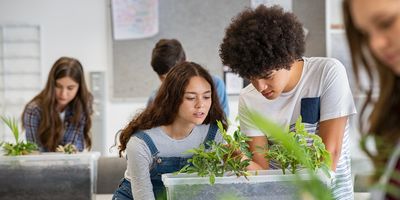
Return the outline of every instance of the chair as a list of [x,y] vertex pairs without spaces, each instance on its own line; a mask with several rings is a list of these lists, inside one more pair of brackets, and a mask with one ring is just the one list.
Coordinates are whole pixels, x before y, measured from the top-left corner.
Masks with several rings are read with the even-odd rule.
[[124,176],[124,173],[126,169],[126,161],[124,158],[116,157],[117,156],[111,157],[101,156],[98,161],[98,165],[97,186],[97,194],[112,194],[117,188],[120,181]]

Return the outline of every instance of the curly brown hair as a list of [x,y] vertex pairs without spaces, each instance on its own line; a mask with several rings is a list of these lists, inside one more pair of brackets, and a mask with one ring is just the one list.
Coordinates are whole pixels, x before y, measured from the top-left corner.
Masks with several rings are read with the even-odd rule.
[[254,9],[247,8],[233,19],[232,22],[226,30],[226,34],[220,47],[220,56],[224,65],[228,66],[236,73],[245,78],[259,77],[273,70],[286,69],[290,69],[291,64],[302,56],[305,50],[305,39],[302,25],[293,13],[284,12],[282,8],[278,6],[268,7],[261,5]]

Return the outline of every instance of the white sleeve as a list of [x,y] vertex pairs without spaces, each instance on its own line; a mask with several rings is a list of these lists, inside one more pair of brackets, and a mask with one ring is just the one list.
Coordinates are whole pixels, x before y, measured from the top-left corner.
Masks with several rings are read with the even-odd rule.
[[152,163],[152,159],[150,150],[146,144],[143,140],[136,137],[131,137],[127,145],[127,168],[128,172],[131,176],[131,187],[133,199],[138,200],[153,200],[155,199],[154,195],[151,181],[150,176],[150,167]]
[[239,98],[238,113],[239,117],[240,127],[241,131],[246,135],[250,137],[259,136],[264,136],[264,135],[254,124],[250,118],[249,111],[250,113],[250,111],[245,102],[242,95],[240,95]]
[[321,112],[320,121],[323,121],[340,117],[348,116],[356,113],[353,96],[352,95],[347,76],[345,68],[338,60],[332,59],[333,62],[329,62],[334,66],[329,67],[323,74],[325,78],[324,82],[323,89],[321,96]]

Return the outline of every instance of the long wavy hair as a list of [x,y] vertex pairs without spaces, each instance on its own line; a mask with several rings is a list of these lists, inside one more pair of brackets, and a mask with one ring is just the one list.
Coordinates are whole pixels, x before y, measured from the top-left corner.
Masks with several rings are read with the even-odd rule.
[[173,124],[177,116],[179,108],[183,101],[183,96],[186,88],[191,78],[197,76],[203,77],[211,86],[212,102],[209,112],[203,123],[204,124],[209,124],[219,120],[223,123],[225,130],[227,127],[227,121],[224,114],[218,99],[217,93],[211,76],[203,67],[193,62],[182,62],[172,68],[167,74],[166,78],[163,82],[155,98],[153,103],[142,112],[135,116],[128,124],[125,128],[120,131],[119,142],[120,140],[119,151],[119,155],[122,156],[122,152],[125,151],[127,143],[133,134],[140,130],[145,130],[160,126]]
[[74,114],[70,122],[77,127],[82,116],[86,121],[84,129],[84,139],[86,148],[91,149],[91,137],[89,132],[92,124],[91,120],[93,97],[89,91],[85,80],[83,68],[81,64],[77,59],[68,57],[60,57],[54,64],[49,73],[47,82],[45,88],[26,105],[23,113],[22,118],[29,104],[34,103],[40,107],[41,111],[41,120],[37,132],[37,136],[43,147],[47,148],[50,151],[54,151],[62,139],[63,135],[64,124],[59,117],[59,113],[56,109],[57,104],[55,91],[56,89],[56,81],[61,78],[68,77],[75,81],[79,86],[76,96],[68,105],[72,108]]
[[[382,63],[372,52],[368,44],[368,38],[357,29],[353,22],[350,7],[350,0],[344,0],[342,6],[347,37],[351,53],[353,69],[356,76],[356,79],[360,86],[360,73],[363,67],[367,75],[369,82],[369,86],[365,88],[360,87],[362,91],[366,94],[366,100],[363,105],[360,114],[360,130],[365,130],[365,124],[361,123],[364,116],[368,114],[368,107],[372,105],[372,111],[368,117],[368,126],[366,131],[368,136],[373,136],[378,154],[375,154],[365,146],[365,142],[362,143],[362,148],[372,160],[377,169],[382,169],[392,152],[400,135],[400,78],[393,73],[389,67]],[[374,84],[376,81],[374,77],[376,73],[378,74],[379,88],[379,95],[377,99],[373,98],[374,92]]]

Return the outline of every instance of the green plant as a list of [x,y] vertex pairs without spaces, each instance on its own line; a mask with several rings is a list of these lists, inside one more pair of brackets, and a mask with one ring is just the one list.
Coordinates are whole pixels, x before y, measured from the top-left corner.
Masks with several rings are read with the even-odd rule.
[[75,145],[70,143],[69,143],[65,145],[58,145],[57,149],[56,147],[56,152],[62,152],[68,154],[74,154],[78,152],[78,151]]
[[248,150],[248,146],[247,141],[250,139],[242,133],[239,128],[233,133],[233,137],[227,134],[222,125],[221,122],[218,122],[218,126],[224,140],[225,140],[226,144],[220,143],[216,143],[215,141],[211,141],[207,144],[210,145],[210,149],[206,149],[204,144],[199,147],[186,151],[193,154],[192,158],[188,160],[189,164],[183,167],[178,173],[197,173],[197,175],[202,177],[209,176],[211,185],[215,183],[215,177],[222,177],[226,173],[231,173],[237,176],[247,176],[248,174],[245,168],[249,165],[250,159],[242,160],[242,153],[246,154],[247,158],[251,158],[251,154]]
[[[271,159],[277,161],[280,165],[284,174],[285,174],[285,170],[290,168],[293,175],[299,167],[307,167],[315,171],[318,169],[322,169],[328,171],[331,164],[331,158],[329,153],[326,149],[324,144],[319,136],[314,134],[311,134],[307,132],[300,116],[297,120],[295,126],[295,131],[289,132],[287,136],[294,138],[295,142],[300,146],[301,150],[306,156],[305,158],[301,158],[296,156],[295,152],[291,149],[287,148],[283,145],[282,141],[275,140],[273,136],[271,137],[273,144],[268,146],[267,144],[267,149],[264,153],[267,159]],[[308,164],[309,165],[303,165],[300,159],[306,159]]]
[[[250,112],[250,117],[256,126],[270,138],[274,138],[275,141],[279,141],[280,145],[287,149],[299,162],[303,166],[308,170],[309,170],[310,180],[305,182],[299,175],[295,181],[295,183],[299,189],[299,199],[331,200],[333,200],[332,192],[327,186],[323,184],[319,178],[315,173],[314,169],[315,169],[314,165],[309,157],[309,155],[305,149],[296,141],[296,139],[289,134],[278,125],[271,121],[265,118],[260,114],[255,111]],[[322,167],[322,171],[325,172],[326,176],[330,177],[328,170],[324,167]],[[326,164],[332,162],[325,160]]]
[[18,123],[16,119],[12,118],[8,118],[1,116],[1,120],[8,126],[11,131],[13,135],[15,140],[15,144],[7,142],[2,142],[0,143],[0,147],[3,147],[4,152],[5,150],[5,155],[17,156],[18,155],[24,155],[29,154],[38,149],[37,145],[33,143],[29,142],[24,142],[19,140],[20,133],[19,132]]

